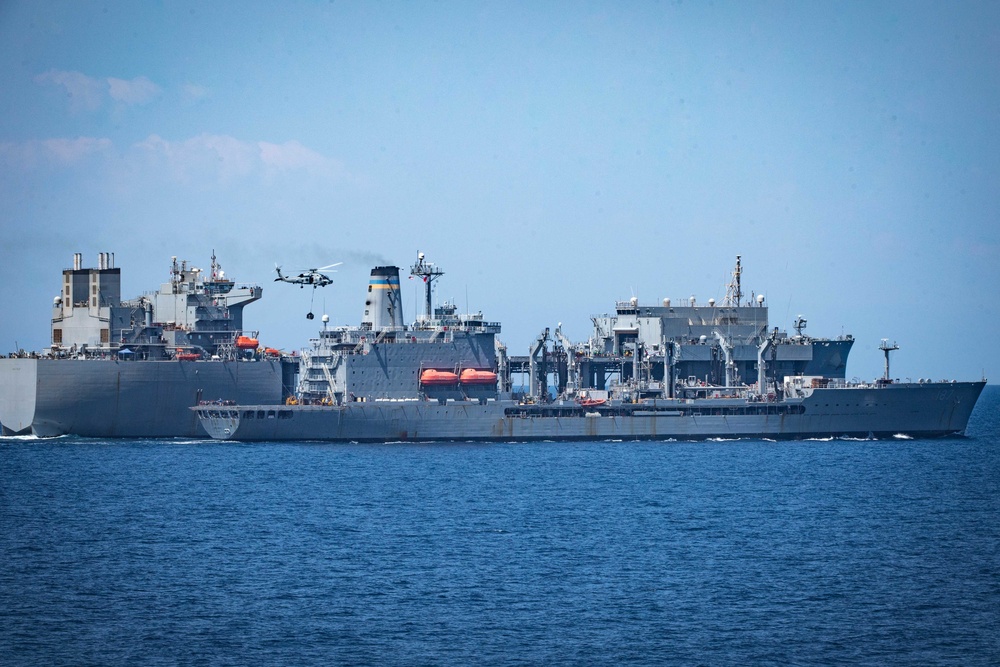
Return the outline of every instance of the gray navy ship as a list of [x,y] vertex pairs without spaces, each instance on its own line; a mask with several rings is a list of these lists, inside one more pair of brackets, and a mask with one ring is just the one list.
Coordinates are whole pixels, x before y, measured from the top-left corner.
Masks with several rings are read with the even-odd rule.
[[[613,314],[592,317],[593,331],[586,343],[571,343],[559,327],[543,330],[523,357],[509,355],[497,337],[501,324],[485,320],[481,313],[461,315],[452,303],[431,309],[432,283],[444,273],[420,254],[409,272],[426,284],[426,311],[411,324],[403,324],[398,266],[379,266],[371,271],[361,325],[330,327],[325,315],[321,332],[303,352],[296,391],[280,405],[225,400],[205,402],[192,408],[210,437],[227,440],[422,441],[452,440],[695,439],[721,438],[932,437],[962,434],[985,382],[900,382],[889,379],[889,352],[896,347],[884,344],[886,367],[884,378],[868,383],[846,381],[846,367],[853,337],[814,338],[805,334],[805,319],[798,317],[793,336],[770,326],[763,296],[743,297],[739,257],[724,301],[699,304],[693,297],[680,306],[669,301],[642,307],[636,299],[618,303]],[[516,391],[513,378],[523,378]]]
[[99,253],[97,267],[83,268],[81,254],[74,255],[72,268],[64,270],[60,292],[52,301],[51,346],[40,352],[18,351],[0,359],[0,424],[4,435],[33,434],[39,436],[77,435],[95,437],[206,437],[190,408],[203,400],[228,400],[265,405],[281,405],[294,389],[297,360],[259,346],[256,332],[243,330],[243,307],[262,298],[262,287],[238,284],[226,278],[213,252],[208,272],[172,257],[168,280],[157,291],[130,300],[121,299],[121,270],[115,266],[113,253]]

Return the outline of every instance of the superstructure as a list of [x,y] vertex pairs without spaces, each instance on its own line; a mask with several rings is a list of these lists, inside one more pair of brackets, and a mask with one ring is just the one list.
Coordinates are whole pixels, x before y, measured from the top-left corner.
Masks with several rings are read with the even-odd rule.
[[[640,397],[672,397],[678,383],[733,387],[755,382],[761,362],[766,363],[769,381],[780,384],[786,376],[818,376],[834,379],[845,378],[848,356],[855,339],[847,334],[834,339],[805,335],[806,321],[801,315],[794,320],[795,335],[769,328],[768,309],[763,295],[753,295],[745,301],[741,286],[742,264],[739,256],[724,300],[699,303],[694,296],[677,305],[669,297],[655,305],[640,305],[636,298],[617,302],[614,314],[592,315],[593,331],[586,343],[572,344],[562,333],[560,324],[552,333],[546,328],[533,343],[528,356],[511,358],[511,370],[529,374],[532,395],[539,397],[547,393],[551,374],[557,395],[570,398],[578,391],[589,389],[606,390],[609,382],[628,386]],[[769,341],[765,359],[758,358],[764,341]]]

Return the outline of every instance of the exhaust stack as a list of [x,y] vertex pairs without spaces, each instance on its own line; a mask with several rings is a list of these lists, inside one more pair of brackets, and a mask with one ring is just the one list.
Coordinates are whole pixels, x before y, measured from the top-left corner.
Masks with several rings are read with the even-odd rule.
[[373,330],[379,330],[403,327],[402,309],[399,276],[399,268],[394,266],[381,266],[372,269],[365,306],[364,317],[362,322]]

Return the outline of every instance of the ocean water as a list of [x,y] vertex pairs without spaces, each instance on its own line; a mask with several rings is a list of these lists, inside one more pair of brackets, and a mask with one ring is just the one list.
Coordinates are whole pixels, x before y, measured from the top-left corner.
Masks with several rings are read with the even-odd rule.
[[514,444],[244,444],[195,441],[0,438],[0,665],[17,665],[666,664],[689,665],[1000,665],[1000,387],[989,386],[980,400],[965,439],[865,441],[589,442]]

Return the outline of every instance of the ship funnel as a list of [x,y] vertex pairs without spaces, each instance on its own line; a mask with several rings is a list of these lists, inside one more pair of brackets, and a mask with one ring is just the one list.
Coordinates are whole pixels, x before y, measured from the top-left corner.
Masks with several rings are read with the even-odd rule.
[[402,328],[403,324],[398,266],[383,266],[372,269],[365,306],[363,323],[369,325],[374,331],[389,328]]
[[82,253],[74,253],[73,260],[73,269],[79,271],[77,270],[81,270],[82,262]]

